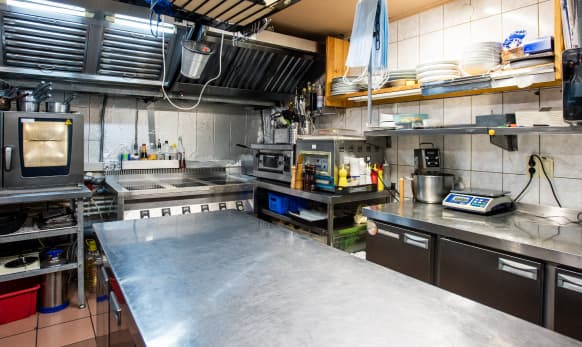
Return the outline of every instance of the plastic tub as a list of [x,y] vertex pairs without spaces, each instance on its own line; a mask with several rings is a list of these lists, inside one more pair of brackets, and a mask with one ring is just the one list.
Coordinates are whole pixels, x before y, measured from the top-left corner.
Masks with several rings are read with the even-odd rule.
[[279,214],[286,214],[289,210],[289,199],[286,197],[274,193],[270,193],[268,194],[269,204],[269,210]]
[[[7,292],[0,291],[0,324],[3,324],[22,319],[27,317],[36,313],[37,299],[37,292],[40,287],[38,284],[32,287],[21,289],[15,291]],[[19,288],[23,286],[15,286]]]

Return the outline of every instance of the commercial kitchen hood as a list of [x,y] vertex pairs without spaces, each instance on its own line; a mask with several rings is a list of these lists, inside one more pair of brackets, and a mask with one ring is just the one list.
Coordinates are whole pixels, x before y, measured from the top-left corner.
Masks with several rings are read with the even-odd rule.
[[[162,38],[153,36],[148,22],[149,12],[147,8],[112,0],[68,0],[64,6],[77,6],[74,11],[48,11],[30,6],[19,6],[30,0],[0,0],[0,27],[2,37],[0,69],[0,75],[23,86],[33,85],[40,80],[52,81],[55,89],[161,98],[162,64]],[[232,33],[226,32],[222,58],[223,70],[220,78],[210,84],[204,95],[208,101],[263,105],[287,100],[300,82],[317,78],[324,72],[324,61],[316,42],[265,31],[244,41],[238,40]],[[163,26],[165,39],[166,77],[165,86],[172,97],[187,99],[196,98],[204,83],[217,74],[219,54],[213,54],[199,80],[191,80],[180,75],[181,42],[188,38],[193,24],[168,18]],[[204,39],[207,44],[218,49],[221,31],[211,28]]]

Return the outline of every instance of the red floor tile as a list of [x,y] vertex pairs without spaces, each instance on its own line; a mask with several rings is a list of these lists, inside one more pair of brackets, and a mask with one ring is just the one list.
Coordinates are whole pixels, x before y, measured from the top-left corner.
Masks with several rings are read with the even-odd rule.
[[37,347],[59,347],[77,343],[95,338],[90,318],[86,318],[80,319],[61,324],[50,326],[46,328],[42,328],[38,329],[37,343]]
[[90,315],[89,310],[86,306],[84,309],[80,309],[76,306],[70,305],[62,311],[47,314],[39,313],[38,327],[41,328],[47,327],[53,325],[71,321],[79,319],[89,317]]
[[36,329],[31,331],[20,334],[8,337],[2,338],[0,340],[0,347],[36,347]]
[[37,313],[23,319],[4,324],[0,325],[0,338],[6,337],[19,334],[36,329],[37,325]]

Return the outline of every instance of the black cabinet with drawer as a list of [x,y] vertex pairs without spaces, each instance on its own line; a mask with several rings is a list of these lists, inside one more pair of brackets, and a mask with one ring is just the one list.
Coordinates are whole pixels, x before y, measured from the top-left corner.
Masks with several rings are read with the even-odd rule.
[[541,263],[474,246],[440,237],[439,241],[437,285],[442,288],[534,323],[542,325],[543,320],[543,267]]
[[556,274],[556,283],[554,307],[554,327],[556,331],[563,334],[577,339],[582,341],[582,272],[574,272],[569,270],[558,268]]
[[377,223],[378,231],[376,235],[368,235],[366,243],[366,256],[367,260],[429,283],[434,283],[434,236],[427,234],[385,224]]

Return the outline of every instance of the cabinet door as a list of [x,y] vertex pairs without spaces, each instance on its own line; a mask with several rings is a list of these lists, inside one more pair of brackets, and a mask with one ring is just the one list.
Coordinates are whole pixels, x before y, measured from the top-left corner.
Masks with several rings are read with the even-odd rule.
[[542,325],[543,290],[543,269],[540,263],[454,241],[442,237],[439,241],[438,262],[438,274],[437,285],[447,290],[521,318]]
[[571,337],[582,340],[582,273],[578,273],[562,269],[558,269],[556,276],[555,305],[555,315],[554,326],[556,331]]
[[368,235],[366,243],[366,254],[367,260],[429,283],[434,283],[433,259],[434,237],[428,234],[422,233],[384,224],[377,223],[378,231],[377,235]]

